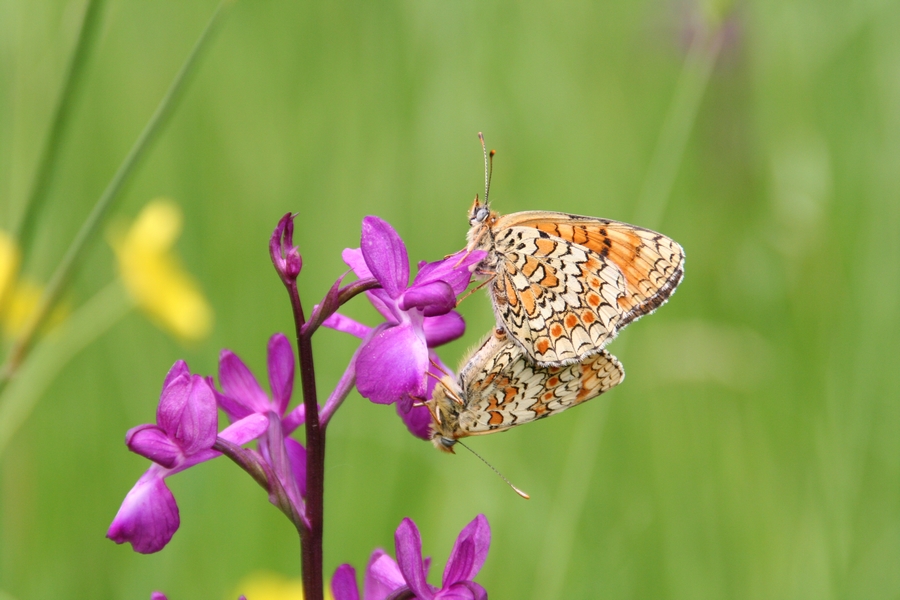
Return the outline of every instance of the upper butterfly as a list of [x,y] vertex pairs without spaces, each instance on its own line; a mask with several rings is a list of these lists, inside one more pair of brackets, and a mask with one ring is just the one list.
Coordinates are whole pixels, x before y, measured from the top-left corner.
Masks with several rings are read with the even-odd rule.
[[432,416],[432,441],[438,449],[451,453],[458,438],[496,432],[552,415],[589,400],[619,384],[624,379],[624,370],[619,361],[605,350],[579,364],[555,367],[539,367],[526,358],[521,348],[510,341],[504,329],[496,329],[465,363],[456,379],[446,376],[434,388],[431,398],[425,402]]
[[476,270],[476,276],[490,278],[489,291],[497,320],[530,358],[540,365],[563,365],[581,361],[598,352],[626,325],[655,310],[667,300],[683,278],[684,251],[677,242],[657,232],[616,221],[549,211],[526,211],[503,216],[491,210],[488,202],[489,180],[486,176],[485,203],[480,202],[477,196],[470,212],[467,251],[485,250],[488,254]]

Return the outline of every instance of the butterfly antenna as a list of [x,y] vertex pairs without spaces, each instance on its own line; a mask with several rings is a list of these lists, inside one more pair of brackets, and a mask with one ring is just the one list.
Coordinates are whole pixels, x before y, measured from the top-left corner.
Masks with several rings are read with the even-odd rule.
[[489,198],[489,192],[492,175],[492,164],[493,158],[496,153],[496,151],[492,149],[489,154],[486,148],[485,141],[482,132],[477,133],[483,149],[485,168],[485,191],[484,202],[485,206],[488,206]]
[[469,447],[459,440],[456,441],[458,443],[482,461],[490,468],[515,492],[521,497],[525,499],[530,499],[530,497],[527,493],[513,485],[511,482],[494,467],[481,456]]

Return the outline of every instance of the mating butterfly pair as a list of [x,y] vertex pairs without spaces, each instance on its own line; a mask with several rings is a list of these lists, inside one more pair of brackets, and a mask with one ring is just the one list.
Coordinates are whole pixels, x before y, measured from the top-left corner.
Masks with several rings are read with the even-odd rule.
[[495,432],[557,413],[595,397],[620,383],[625,376],[621,363],[603,348],[623,327],[660,307],[669,297],[683,278],[684,252],[680,245],[665,235],[621,222],[548,211],[530,211],[501,216],[489,209],[487,190],[484,204],[476,198],[471,210],[467,250],[484,250],[488,253],[475,274],[487,278],[498,327],[464,363],[456,380],[445,376],[427,403],[434,419],[432,441],[439,449],[450,451],[459,438]]

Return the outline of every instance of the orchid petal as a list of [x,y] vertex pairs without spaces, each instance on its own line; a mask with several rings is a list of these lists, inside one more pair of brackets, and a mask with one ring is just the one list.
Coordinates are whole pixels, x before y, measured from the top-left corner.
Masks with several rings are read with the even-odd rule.
[[289,435],[305,422],[305,404],[299,404],[282,419],[282,428],[283,426],[285,436]]
[[267,413],[269,423],[265,435],[259,439],[259,450],[264,459],[271,467],[275,475],[287,492],[295,506],[299,500],[299,489],[294,479],[284,442],[284,438],[279,416],[271,411]]
[[172,468],[182,455],[181,448],[170,439],[164,430],[155,425],[147,424],[132,428],[127,432],[125,442],[129,450],[146,458],[166,468]]
[[[366,292],[367,297],[379,313],[386,319],[398,322],[400,318],[394,307],[394,302],[389,293],[382,289],[374,289]],[[352,269],[359,279],[373,278],[375,277],[369,269],[363,256],[361,249],[345,249],[342,253],[342,258],[347,265]]]
[[361,339],[365,338],[373,329],[368,326],[358,322],[351,318],[339,313],[334,313],[324,320],[323,326],[352,335]]
[[239,357],[229,350],[221,350],[219,364],[219,379],[223,393],[234,401],[245,406],[253,412],[264,412],[269,409],[269,399],[245,364]]
[[473,579],[484,564],[490,545],[491,536],[490,527],[484,514],[480,514],[463,529],[458,537],[445,568],[443,583],[445,587],[450,583]]
[[170,434],[177,429],[181,413],[184,411],[189,399],[192,385],[190,372],[172,378],[163,389],[160,398],[157,408],[156,420],[158,425],[165,431]]
[[454,583],[465,580],[470,579],[467,575],[471,570],[474,563],[474,540],[467,538],[463,539],[458,539],[454,546],[452,553],[445,567],[442,583],[445,589]]
[[227,415],[230,421],[235,422],[251,414],[255,414],[251,408],[236,400],[218,391],[214,386],[214,382],[210,376],[207,381],[213,391],[217,403]]
[[262,414],[254,413],[234,423],[219,433],[219,437],[225,440],[238,445],[242,445],[262,435],[268,427],[269,421],[266,415]]
[[398,589],[407,585],[396,562],[382,549],[375,549],[370,558],[366,570],[364,580],[364,596],[365,600],[381,599],[385,598]]
[[285,335],[280,333],[272,336],[268,344],[267,361],[268,372],[273,403],[279,416],[283,414],[287,407],[293,389],[294,377],[294,355],[290,343]]
[[356,363],[357,373],[357,388],[361,395],[376,403],[389,404],[404,398],[408,395],[421,396],[425,389],[423,375],[428,365],[428,353],[425,341],[419,337],[411,323],[399,326],[389,327],[381,326],[370,340],[360,348]]
[[419,600],[430,600],[434,599],[434,593],[426,580],[425,568],[422,559],[422,552],[421,539],[418,529],[413,521],[408,518],[403,518],[395,533],[395,550],[399,568],[408,586]]
[[284,438],[284,443],[292,475],[299,489],[300,495],[305,498],[306,496],[306,450],[302,444],[291,438]]
[[174,497],[163,481],[159,468],[154,466],[144,474],[126,496],[107,533],[107,537],[118,544],[129,542],[137,552],[147,554],[159,551],[169,542],[180,524],[178,509]]
[[331,589],[334,600],[359,600],[359,593],[356,578],[356,573],[354,568],[348,564],[343,564],[336,569],[331,581]]
[[471,581],[462,581],[453,584],[437,593],[434,599],[445,600],[487,600],[488,596],[486,591],[482,586],[475,582]]
[[465,322],[462,316],[456,311],[452,311],[446,314],[438,316],[425,317],[424,322],[424,332],[427,343],[429,347],[434,347],[442,345],[454,340],[462,336],[465,330]]
[[375,277],[371,271],[370,271],[360,248],[347,248],[342,251],[342,259],[353,271],[357,278],[362,279]]
[[399,298],[398,307],[405,311],[415,308],[422,309],[426,316],[444,315],[456,307],[456,296],[451,286],[443,281],[434,281],[428,283],[415,285],[406,290]]
[[409,281],[409,265],[407,252],[403,241],[393,228],[385,221],[377,217],[369,216],[363,219],[360,249],[367,265],[372,274],[379,282],[391,298],[396,298],[404,291]]
[[168,372],[165,378],[162,386],[163,390],[176,378],[181,375],[189,375],[190,373],[187,365],[184,360],[178,360],[173,365]]
[[[384,317],[395,322],[399,322],[399,316],[396,312],[393,300],[389,293],[382,289],[374,289],[366,292],[367,297],[379,313]],[[365,261],[361,249],[351,249],[347,248],[342,253],[342,258],[347,265],[350,266],[359,279],[375,278]]]
[[399,402],[396,405],[397,412],[409,431],[415,436],[426,441],[431,440],[432,428],[431,428],[433,419],[427,407],[422,405],[416,406],[410,406],[408,411],[404,412],[403,408],[403,403]]
[[218,417],[215,398],[206,381],[198,375],[189,376],[179,375],[163,390],[157,412],[157,423],[168,435],[176,443],[183,449],[186,456],[211,447],[215,440],[218,423]]
[[419,265],[419,270],[414,280],[414,285],[440,280],[449,284],[456,295],[460,294],[468,287],[474,266],[482,262],[487,254],[484,250],[476,250],[466,254],[466,250],[462,250],[442,260]]

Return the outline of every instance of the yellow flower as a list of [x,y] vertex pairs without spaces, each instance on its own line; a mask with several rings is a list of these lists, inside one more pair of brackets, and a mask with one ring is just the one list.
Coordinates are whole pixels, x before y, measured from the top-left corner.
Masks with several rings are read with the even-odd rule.
[[[258,571],[247,576],[240,581],[235,591],[229,598],[235,598],[243,594],[249,600],[303,600],[304,596],[302,586],[302,581],[298,579],[289,579],[279,574],[265,571]],[[333,600],[330,588],[326,581],[325,600]]]
[[8,295],[13,288],[19,267],[20,259],[20,252],[18,247],[13,238],[3,231],[0,231],[0,310],[4,307]]
[[170,200],[159,198],[147,204],[124,235],[113,233],[111,244],[118,259],[120,272],[124,285],[139,307],[149,314],[154,321],[180,338],[186,340],[198,340],[208,335],[212,327],[213,313],[194,278],[184,269],[172,249],[181,231],[183,218],[180,207]]
[[[0,325],[4,338],[13,339],[20,333],[40,300],[43,292],[42,287],[28,280],[18,278],[21,256],[18,246],[12,237],[0,230]],[[52,311],[45,328],[52,328],[64,319],[69,310],[61,303]]]

